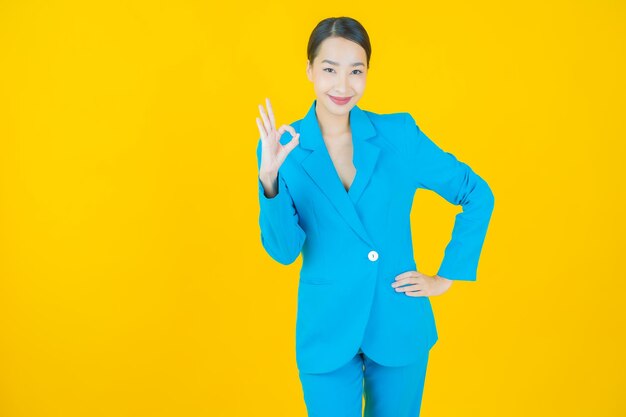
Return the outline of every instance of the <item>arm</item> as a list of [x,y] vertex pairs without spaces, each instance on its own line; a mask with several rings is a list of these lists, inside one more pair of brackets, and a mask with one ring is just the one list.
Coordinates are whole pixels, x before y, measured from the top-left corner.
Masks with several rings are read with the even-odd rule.
[[458,160],[453,154],[443,151],[421,131],[410,114],[406,113],[404,129],[405,133],[405,151],[409,158],[410,170],[416,188],[422,188],[434,191],[452,204],[462,206],[463,212],[456,214],[451,239],[445,249],[444,258],[436,275],[443,278],[454,280],[476,281],[476,274],[480,255],[494,206],[494,196],[486,181],[479,176],[466,164]]
[[[299,217],[288,189],[279,169],[276,179],[278,183],[278,193],[272,197],[267,197],[260,177],[257,177],[260,208],[259,223],[261,231],[261,239],[263,247],[272,258],[281,264],[288,265],[294,262],[300,253],[306,236],[299,224]],[[262,142],[259,138],[257,149],[257,160],[259,170],[261,163]]]

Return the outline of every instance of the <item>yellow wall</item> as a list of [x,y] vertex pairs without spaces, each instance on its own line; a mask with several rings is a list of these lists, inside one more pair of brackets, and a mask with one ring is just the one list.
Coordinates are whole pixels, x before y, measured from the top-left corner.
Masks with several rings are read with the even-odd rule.
[[[279,125],[302,118],[315,97],[305,74],[307,38],[316,23],[325,17],[347,15],[362,21],[372,38],[373,52],[366,93],[358,106],[377,113],[409,111],[429,137],[475,169],[493,187],[496,205],[475,283],[456,282],[446,295],[432,298],[440,339],[431,354],[422,410],[427,417],[626,416],[625,309],[624,235],[626,5],[619,1],[435,2],[295,2],[121,1],[0,1],[0,413],[3,417],[76,416],[306,416],[295,361],[294,340],[297,279],[301,259],[287,268],[270,260],[259,239],[256,158],[258,105],[271,98]],[[434,194],[420,189],[416,195],[413,218],[416,259],[426,273],[435,274],[458,208]]]

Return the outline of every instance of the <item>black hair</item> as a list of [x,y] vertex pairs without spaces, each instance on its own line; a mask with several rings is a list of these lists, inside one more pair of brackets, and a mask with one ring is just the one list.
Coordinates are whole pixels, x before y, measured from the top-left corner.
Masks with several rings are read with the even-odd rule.
[[325,39],[333,37],[341,37],[359,44],[365,50],[367,59],[367,66],[368,70],[371,53],[371,46],[368,34],[364,27],[356,20],[351,17],[333,17],[327,18],[319,22],[313,30],[310,36],[307,49],[307,56],[311,66],[318,53],[320,45]]

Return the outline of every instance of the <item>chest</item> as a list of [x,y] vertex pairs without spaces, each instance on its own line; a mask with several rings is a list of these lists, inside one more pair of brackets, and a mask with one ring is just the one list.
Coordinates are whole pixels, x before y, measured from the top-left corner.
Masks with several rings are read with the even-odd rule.
[[346,191],[350,189],[356,175],[356,169],[353,162],[353,155],[354,153],[351,135],[342,137],[330,139],[324,139],[328,153],[332,161],[336,171]]

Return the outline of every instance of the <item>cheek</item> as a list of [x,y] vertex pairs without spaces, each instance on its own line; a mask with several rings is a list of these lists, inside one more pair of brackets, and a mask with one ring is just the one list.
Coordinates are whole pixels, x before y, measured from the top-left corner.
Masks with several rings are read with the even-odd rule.
[[332,86],[332,82],[329,78],[329,77],[320,76],[315,79],[315,84],[317,89],[321,91],[325,90],[331,87]]
[[353,83],[353,88],[356,90],[360,91],[364,90],[366,83],[366,78],[364,77],[359,77],[359,78],[354,80]]

